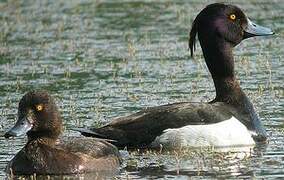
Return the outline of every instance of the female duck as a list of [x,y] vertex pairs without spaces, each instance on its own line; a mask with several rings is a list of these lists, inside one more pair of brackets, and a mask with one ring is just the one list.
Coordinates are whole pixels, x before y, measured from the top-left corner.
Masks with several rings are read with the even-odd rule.
[[197,146],[215,146],[219,147],[228,146],[242,146],[253,145],[257,141],[266,141],[267,135],[256,113],[252,104],[241,88],[235,76],[234,69],[233,48],[243,40],[250,37],[272,35],[273,33],[270,29],[259,26],[250,21],[238,7],[231,5],[216,3],[208,6],[200,12],[194,21],[190,34],[189,44],[192,56],[195,48],[195,41],[197,33],[199,39],[205,60],[213,79],[216,91],[216,96],[214,100],[208,103],[192,103],[188,102],[171,104],[157,107],[147,108],[139,112],[126,117],[119,118],[104,126],[99,128],[92,128],[88,129],[76,128],[84,135],[105,138],[117,140],[113,143],[119,147],[133,147],[138,148],[164,146],[162,147]]
[[116,171],[119,165],[118,149],[106,141],[94,138],[75,138],[71,141],[67,143],[58,143],[58,136],[60,135],[62,128],[62,121],[56,105],[52,97],[49,96],[47,92],[39,91],[32,91],[24,95],[19,104],[18,111],[18,120],[13,128],[10,129],[5,135],[6,139],[12,136],[18,136],[27,133],[28,139],[27,143],[8,164],[5,171],[9,174],[19,175],[40,174],[67,174],[80,173],[94,171]]

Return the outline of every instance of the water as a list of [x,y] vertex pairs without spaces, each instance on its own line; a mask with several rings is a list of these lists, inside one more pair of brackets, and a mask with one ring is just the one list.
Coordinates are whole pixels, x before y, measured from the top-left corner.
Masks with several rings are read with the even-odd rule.
[[[130,114],[145,107],[183,101],[208,101],[215,96],[213,84],[203,59],[200,48],[197,49],[195,59],[190,58],[187,43],[189,30],[194,17],[210,1],[166,1],[144,0],[128,1],[104,0],[90,1],[86,0],[56,1],[9,1],[1,0],[0,5],[0,120],[0,130],[2,135],[15,121],[18,102],[25,92],[32,89],[46,89],[56,98],[64,119],[64,127],[100,125],[108,122],[114,117]],[[284,68],[283,62],[284,28],[283,16],[284,4],[281,0],[268,1],[243,0],[231,2],[240,6],[252,20],[259,24],[270,27],[276,32],[275,36],[264,38],[253,38],[245,41],[235,49],[236,72],[243,88],[254,104],[270,136],[268,145],[256,146],[250,157],[238,158],[236,154],[196,152],[181,153],[135,152],[123,152],[124,162],[120,171],[116,177],[121,179],[170,178],[176,179],[199,178],[278,178],[284,178],[284,140],[283,122],[284,90],[283,86]],[[8,141],[0,136],[0,179],[5,177],[3,170],[7,163],[24,144],[26,139],[20,138]],[[80,136],[76,132],[65,130],[63,136]]]

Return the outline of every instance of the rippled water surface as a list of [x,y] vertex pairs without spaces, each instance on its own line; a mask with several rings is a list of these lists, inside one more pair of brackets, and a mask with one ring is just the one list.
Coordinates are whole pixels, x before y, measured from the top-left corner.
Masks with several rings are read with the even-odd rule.
[[[65,130],[63,136],[81,136],[68,130],[68,127],[98,125],[107,123],[114,117],[130,114],[145,107],[183,101],[210,101],[215,94],[211,77],[205,65],[199,45],[194,60],[189,55],[187,43],[188,39],[188,32],[194,17],[210,1],[190,0],[171,1],[149,0],[100,0],[94,1],[82,0],[34,1],[0,0],[0,7],[0,129],[1,133],[0,142],[0,179],[5,177],[4,169],[7,163],[25,143],[25,138],[6,140],[1,136],[16,121],[17,103],[26,91],[33,89],[45,89],[55,96],[63,116]],[[202,178],[271,178],[284,177],[284,139],[283,135],[284,97],[283,85],[284,77],[283,53],[284,41],[284,1],[280,0],[265,1],[251,0],[242,0],[233,2],[239,6],[257,23],[272,28],[277,34],[273,36],[262,38],[252,38],[243,42],[235,48],[236,73],[243,88],[254,104],[270,136],[268,145],[255,147],[250,157],[240,158],[235,154],[204,152],[168,153],[148,152],[122,152],[124,161],[121,170],[115,177],[123,179],[168,178],[185,179],[189,177]],[[93,179],[87,175],[81,175],[87,179]]]

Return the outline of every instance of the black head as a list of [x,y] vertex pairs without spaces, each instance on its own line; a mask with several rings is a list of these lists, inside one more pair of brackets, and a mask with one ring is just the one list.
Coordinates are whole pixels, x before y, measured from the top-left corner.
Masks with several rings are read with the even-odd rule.
[[53,99],[47,92],[43,91],[30,91],[24,95],[20,101],[18,108],[18,119],[14,127],[9,130],[5,135],[6,139],[12,136],[19,136],[23,134],[27,133],[29,139],[35,139],[44,137],[45,138],[57,139],[57,138],[61,132],[62,128],[62,123],[61,119],[60,114],[56,105]]
[[[193,52],[195,49],[196,34],[198,34],[199,39],[202,44],[202,41],[209,41],[215,38],[219,39],[217,41],[223,40],[233,47],[240,43],[244,39],[255,36],[260,36],[271,35],[274,33],[268,28],[262,27],[250,21],[242,11],[241,9],[235,6],[217,3],[206,6],[200,13],[199,13],[193,23],[192,28],[190,33],[189,46],[191,50],[191,56],[193,56]],[[213,40],[212,43],[216,43]]]

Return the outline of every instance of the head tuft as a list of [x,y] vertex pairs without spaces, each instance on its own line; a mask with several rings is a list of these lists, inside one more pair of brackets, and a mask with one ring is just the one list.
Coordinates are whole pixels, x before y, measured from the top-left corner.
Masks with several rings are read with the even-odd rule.
[[191,57],[193,57],[193,54],[196,48],[196,42],[197,28],[198,28],[197,25],[197,20],[198,22],[197,17],[193,22],[191,30],[189,34],[189,46],[191,54]]
[[191,52],[191,57],[193,57],[194,52],[196,48],[196,37],[198,33],[199,25],[207,16],[213,17],[217,15],[216,12],[220,11],[220,9],[224,9],[226,6],[225,4],[219,3],[215,3],[207,6],[197,15],[192,24],[192,26],[191,30],[189,34],[189,48]]

